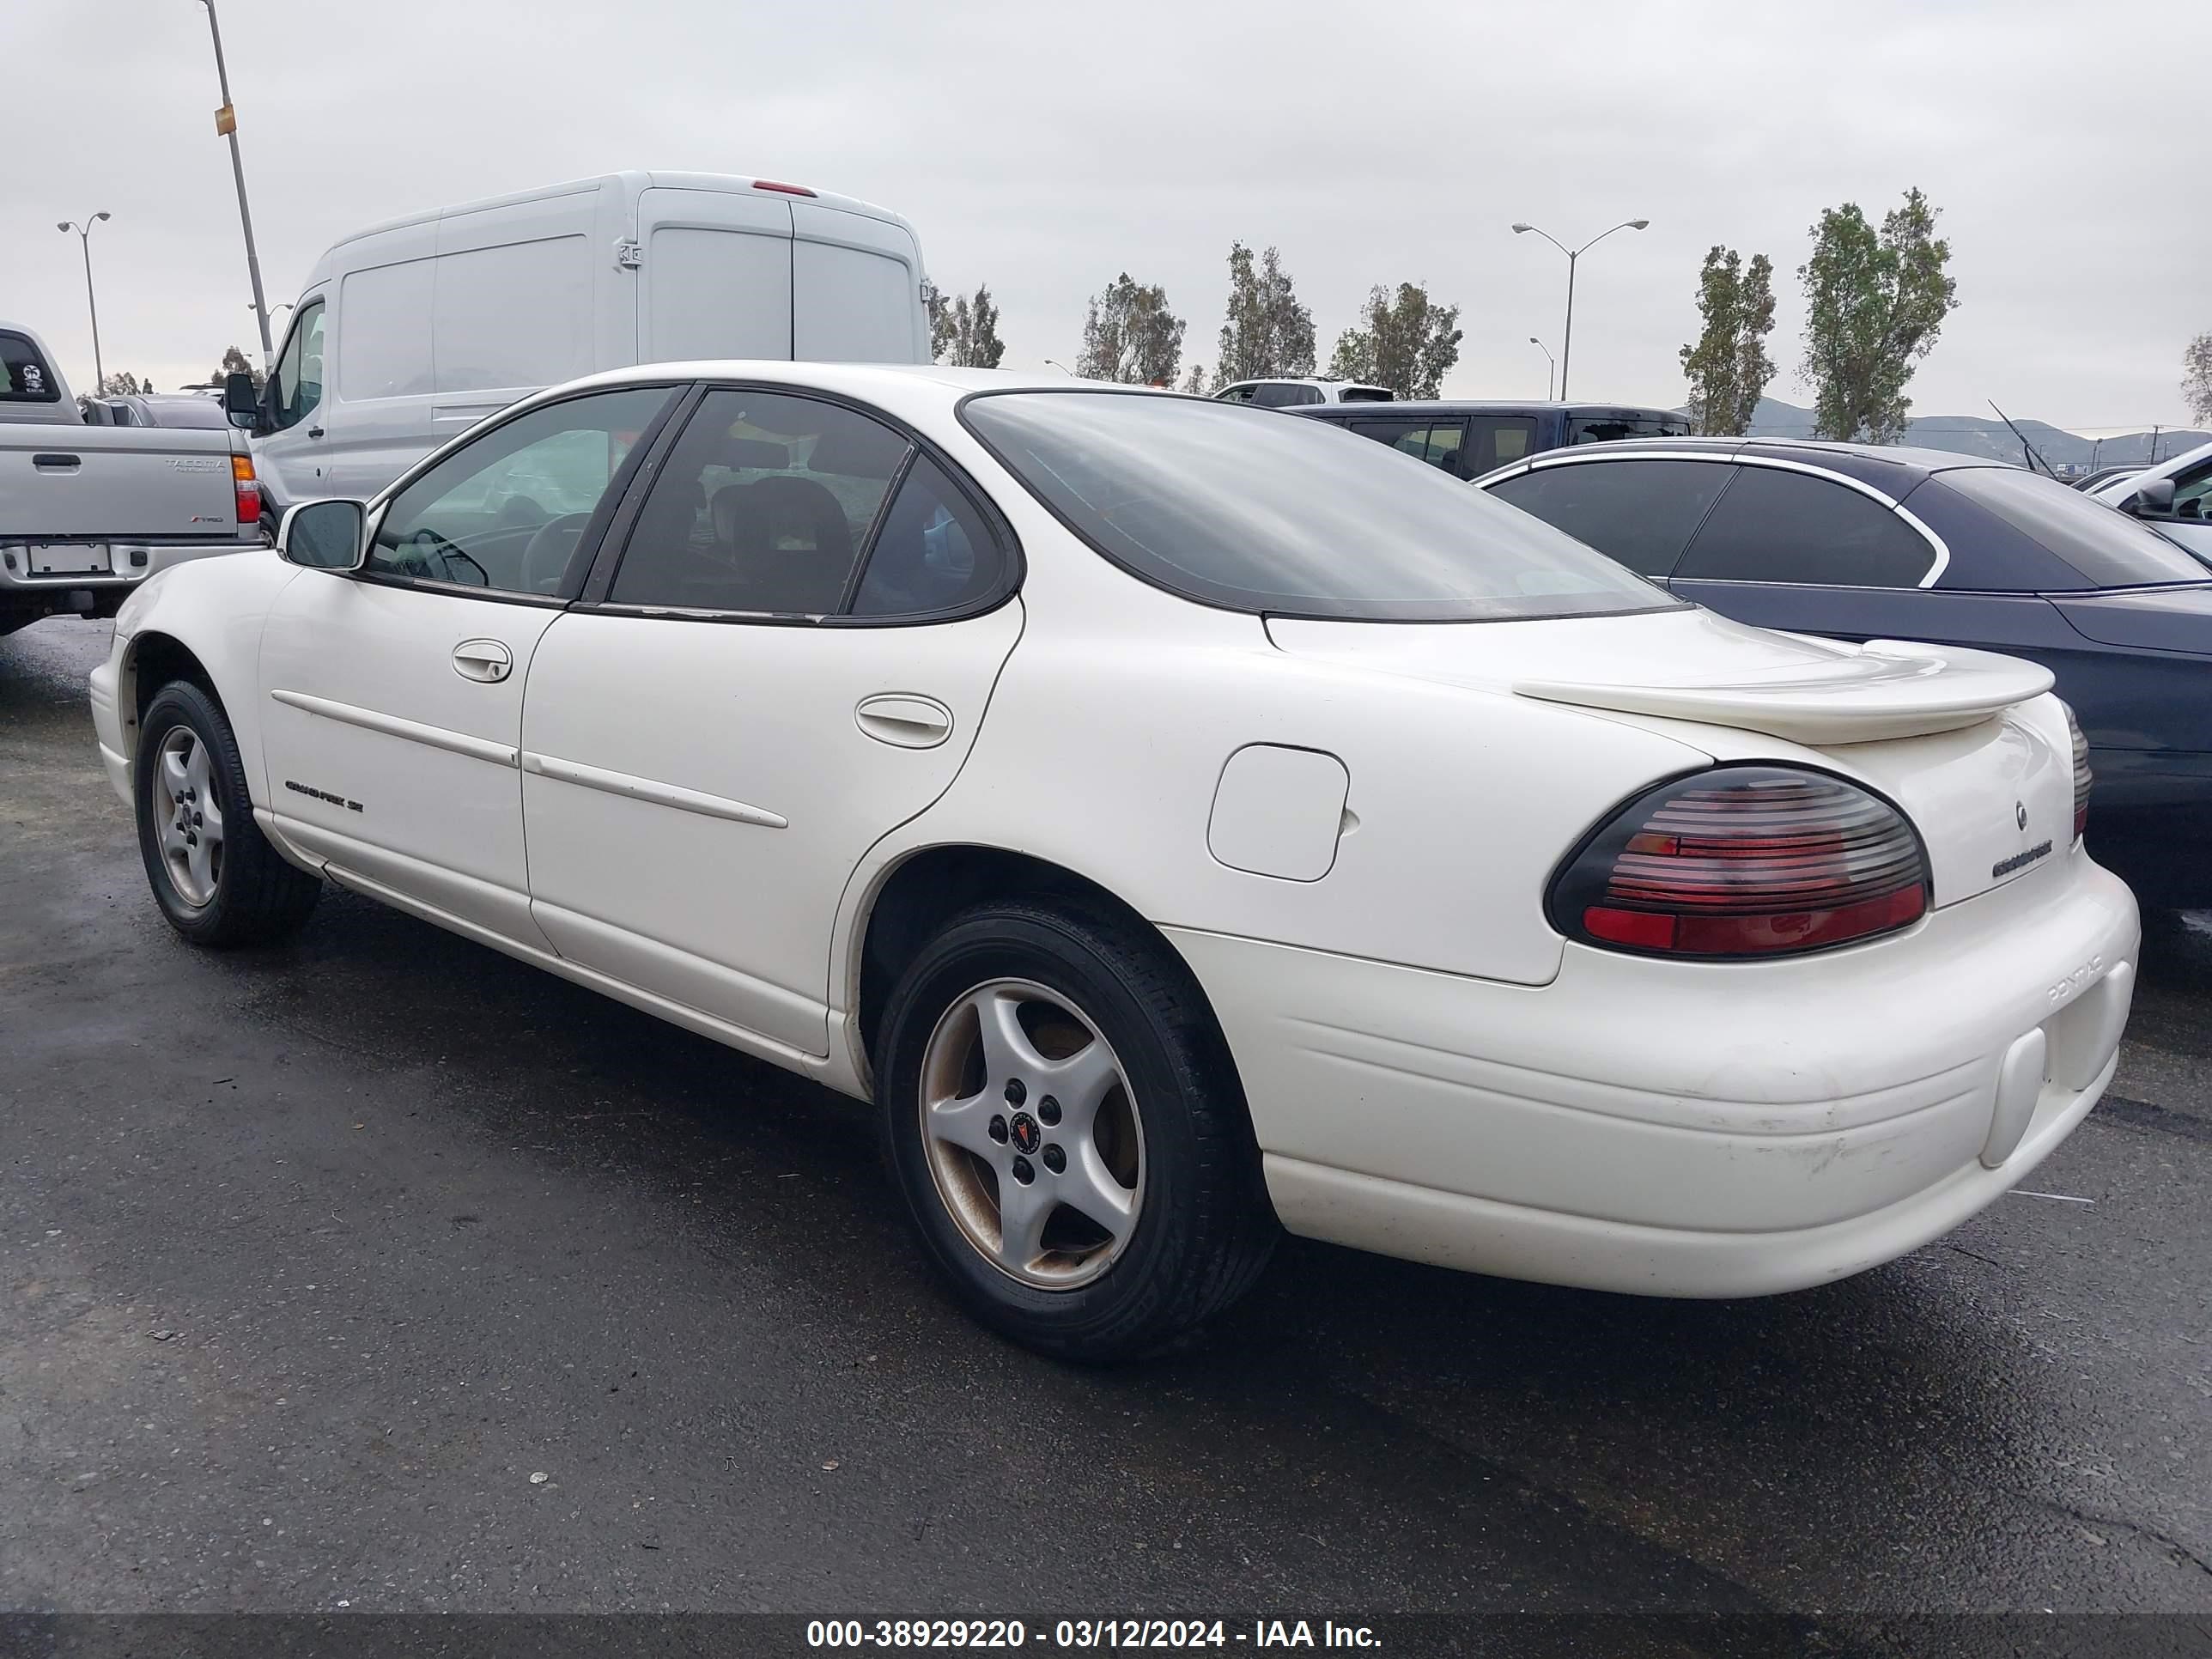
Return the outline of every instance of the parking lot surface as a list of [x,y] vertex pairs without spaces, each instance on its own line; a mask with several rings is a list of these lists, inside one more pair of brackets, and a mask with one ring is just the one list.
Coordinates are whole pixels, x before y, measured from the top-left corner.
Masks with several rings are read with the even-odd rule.
[[905,1240],[863,1108],[460,939],[333,890],[293,945],[216,956],[177,940],[149,899],[130,821],[100,773],[83,690],[109,628],[64,619],[0,641],[0,1607],[70,1610],[772,1610],[814,1613],[1564,1612],[1592,1608],[1755,1615],[1945,1611],[2212,1612],[2212,927],[2154,918],[2130,1042],[2111,1097],[2027,1186],[1951,1237],[1889,1267],[1812,1293],[1735,1304],[1663,1304],[1458,1276],[1291,1241],[1250,1302],[1194,1353],[1106,1372],[1060,1367],[994,1340],[940,1298]]

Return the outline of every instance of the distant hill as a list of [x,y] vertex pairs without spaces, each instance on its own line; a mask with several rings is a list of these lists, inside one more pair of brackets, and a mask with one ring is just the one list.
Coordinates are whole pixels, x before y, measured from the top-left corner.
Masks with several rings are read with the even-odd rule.
[[[2021,464],[2024,460],[2021,443],[2002,421],[1994,416],[1929,416],[1911,419],[1904,441],[1906,444]],[[2148,461],[2153,440],[2150,432],[2102,439],[2101,443],[2042,422],[2014,416],[2018,426],[2043,459],[2055,467],[2089,467],[2094,458],[2100,465]],[[1750,435],[1804,438],[1814,436],[1814,411],[1772,398],[1760,398]],[[2212,433],[2187,429],[2163,429],[2156,436],[2158,458],[2163,460],[2212,440]]]

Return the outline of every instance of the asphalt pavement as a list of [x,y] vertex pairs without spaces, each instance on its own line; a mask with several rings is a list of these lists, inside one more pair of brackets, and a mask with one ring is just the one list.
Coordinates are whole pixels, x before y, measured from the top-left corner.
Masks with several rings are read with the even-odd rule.
[[2212,922],[2158,919],[2113,1095],[2020,1193],[1909,1259],[1819,1291],[1735,1304],[1675,1304],[1501,1283],[1291,1242],[1248,1304],[1195,1353],[1104,1372],[1050,1364],[984,1334],[939,1297],[904,1237],[863,1108],[473,945],[332,889],[296,943],[230,955],[193,951],[163,926],[147,893],[130,821],[99,769],[83,689],[109,629],[70,618],[0,641],[0,1610],[762,1610],[817,1614],[1638,1611],[1768,1618],[1953,1612],[2212,1613]]

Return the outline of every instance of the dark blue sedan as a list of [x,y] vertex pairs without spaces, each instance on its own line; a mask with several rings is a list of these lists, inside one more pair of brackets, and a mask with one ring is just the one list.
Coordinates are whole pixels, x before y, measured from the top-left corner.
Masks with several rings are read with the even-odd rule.
[[1718,438],[1608,443],[1546,453],[1486,475],[1478,484],[1700,605],[1757,625],[1852,641],[1899,637],[2002,651],[2047,665],[2088,737],[2096,780],[2087,836],[2095,855],[2131,883],[2146,907],[2212,904],[2212,571],[2143,524],[2039,475],[1955,453],[1901,447]]

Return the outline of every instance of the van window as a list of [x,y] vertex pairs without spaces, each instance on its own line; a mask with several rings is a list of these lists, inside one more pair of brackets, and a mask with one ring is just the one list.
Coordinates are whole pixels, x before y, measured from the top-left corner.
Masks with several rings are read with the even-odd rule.
[[1687,436],[1692,432],[1687,418],[1657,410],[1609,410],[1572,416],[1568,422],[1568,445],[1603,442],[1632,438]]
[[1458,472],[1466,430],[1465,422],[1404,420],[1389,421],[1369,419],[1352,422],[1352,429],[1360,434],[1393,446],[1407,453],[1455,474]]
[[[437,258],[432,343],[435,390],[444,392],[546,386],[587,373],[592,367],[592,276],[584,236],[571,235],[441,253]],[[357,324],[349,314],[344,331],[352,335]]]
[[1499,466],[1525,458],[1534,449],[1536,422],[1532,416],[1471,416],[1468,428],[1469,458],[1462,473],[1470,477],[1479,477]]
[[294,325],[274,371],[270,405],[273,427],[280,430],[295,425],[319,404],[323,394],[325,303],[320,298],[309,301],[295,316]]
[[677,362],[705,359],[789,359],[792,355],[792,242],[784,237],[720,229],[666,226],[654,229],[646,254],[645,273],[649,313],[644,332],[645,362]]
[[797,297],[791,355],[804,362],[912,362],[920,361],[915,319],[919,292],[914,270],[902,261],[858,248],[799,240],[793,246],[793,288]]
[[337,347],[338,397],[349,402],[430,393],[434,389],[430,319],[436,261],[428,258],[348,272],[339,293],[341,324]]
[[0,401],[13,403],[58,403],[61,398],[58,383],[42,356],[26,335],[9,331],[0,331]]

